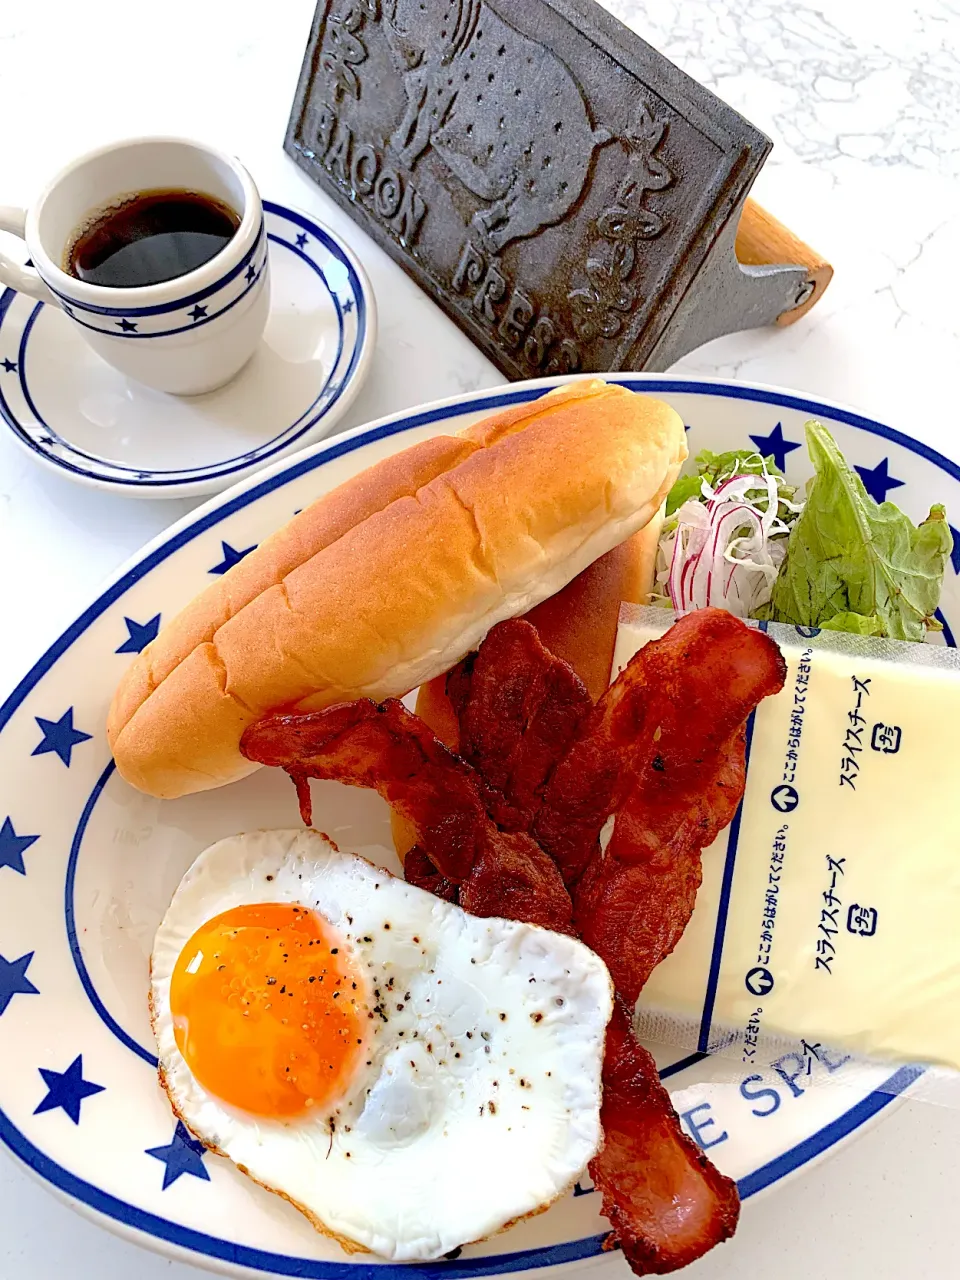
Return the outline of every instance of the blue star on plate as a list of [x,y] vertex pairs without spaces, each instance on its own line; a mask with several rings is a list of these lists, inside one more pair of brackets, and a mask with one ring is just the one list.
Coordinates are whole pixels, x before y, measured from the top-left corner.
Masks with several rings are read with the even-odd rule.
[[904,482],[889,475],[888,466],[888,458],[884,458],[875,468],[855,467],[867,491],[876,502],[881,503],[885,501],[889,490],[903,486]]
[[197,304],[187,313],[195,322],[198,320],[207,316],[207,306],[201,306]]
[[30,754],[35,756],[54,752],[69,769],[73,748],[80,743],[91,739],[91,735],[75,728],[73,722],[73,707],[70,707],[58,721],[52,721],[39,717],[34,717],[43,734],[43,738]]
[[75,1124],[79,1124],[81,1104],[83,1100],[104,1090],[104,1087],[83,1079],[82,1068],[82,1055],[78,1055],[64,1073],[60,1073],[44,1068],[38,1068],[48,1091],[46,1096],[38,1105],[33,1114],[38,1114],[57,1109],[63,1109]]
[[0,868],[8,867],[22,875],[26,875],[23,857],[23,853],[39,839],[39,835],[18,835],[15,830],[11,819],[8,815],[0,828]]
[[949,525],[953,541],[953,546],[951,554],[951,562],[955,573],[960,574],[960,531]]
[[72,307],[65,303],[61,303],[62,308],[68,315],[73,316],[74,312]]
[[308,243],[308,238],[307,234],[302,232],[296,236],[296,243],[297,247],[302,249]]
[[201,1180],[209,1180],[210,1176],[202,1161],[205,1149],[202,1143],[192,1137],[182,1121],[178,1121],[173,1139],[170,1144],[146,1150],[146,1154],[164,1163],[165,1167],[162,1187],[164,1191],[183,1174],[189,1174]]
[[331,399],[338,395],[342,388],[342,382],[332,382],[326,388],[324,394],[326,397]]
[[55,438],[49,434],[44,434],[37,437],[38,442],[46,446],[51,445],[55,443]]
[[32,960],[34,953],[30,952],[13,961],[8,961],[0,955],[0,1017],[5,1012],[13,996],[17,994],[39,994],[38,989],[25,975],[26,971]]
[[15,372],[17,369],[17,362],[12,361],[5,357],[1,363],[3,368],[6,372]]
[[799,443],[789,441],[784,438],[782,428],[782,423],[778,422],[772,432],[766,436],[750,434],[750,438],[762,456],[767,457],[772,455],[777,467],[784,472],[786,468],[786,458],[788,454],[801,447]]
[[252,262],[245,272],[245,278],[248,283],[253,281],[257,273]]
[[151,642],[155,639],[159,631],[161,615],[159,613],[142,625],[127,617],[123,618],[128,631],[128,638],[114,651],[118,654],[133,653],[139,654]]
[[137,322],[133,322],[126,318],[114,322],[125,332],[133,332],[137,330]]
[[222,575],[226,573],[242,560],[245,556],[256,549],[256,543],[242,550],[237,550],[225,541],[221,541],[222,555],[222,561],[207,571],[213,575]]
[[342,310],[344,314],[348,314],[352,312],[354,304],[352,298],[347,298],[342,305]]

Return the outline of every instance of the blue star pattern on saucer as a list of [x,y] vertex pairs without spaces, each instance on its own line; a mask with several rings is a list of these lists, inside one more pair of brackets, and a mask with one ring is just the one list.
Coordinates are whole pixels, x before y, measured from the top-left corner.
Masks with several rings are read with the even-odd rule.
[[29,952],[15,960],[9,962],[0,954],[0,1017],[5,1012],[15,994],[39,994],[38,989],[26,976],[26,971],[32,961],[34,953]]
[[210,1175],[202,1161],[205,1150],[204,1145],[192,1137],[182,1121],[178,1121],[173,1139],[168,1145],[147,1149],[146,1154],[162,1162],[165,1166],[162,1187],[164,1191],[183,1174],[189,1174],[199,1179],[209,1181]]
[[119,654],[133,653],[138,654],[151,642],[155,639],[159,631],[161,615],[159,613],[145,623],[141,624],[128,617],[123,618],[128,631],[128,638],[114,651]]
[[18,835],[14,828],[11,818],[7,815],[0,829],[0,868],[8,867],[22,875],[26,875],[23,854],[29,848],[39,839],[39,835]]
[[777,467],[783,472],[786,468],[786,459],[788,454],[802,447],[799,443],[786,440],[783,435],[782,423],[778,422],[772,432],[765,436],[751,434],[750,439],[756,446],[761,455],[765,457],[772,455]]
[[954,526],[949,526],[953,541],[953,546],[951,554],[951,562],[955,573],[960,574],[960,532]]
[[42,740],[30,754],[36,756],[54,752],[66,767],[70,767],[73,748],[80,743],[90,740],[92,736],[75,728],[73,722],[73,707],[71,706],[58,721],[51,721],[39,716],[35,718],[43,734]]
[[867,491],[876,502],[883,503],[886,499],[889,490],[903,486],[904,482],[889,475],[888,467],[889,459],[885,457],[875,468],[868,468],[860,466],[855,467]]
[[57,1109],[63,1109],[75,1124],[79,1124],[81,1105],[84,1099],[103,1091],[105,1087],[83,1079],[82,1068],[82,1055],[78,1055],[64,1073],[60,1073],[49,1069],[38,1068],[48,1091],[34,1111],[34,1115]]
[[247,555],[256,549],[256,543],[242,550],[238,550],[232,547],[228,542],[221,540],[222,560],[207,571],[213,575],[223,575],[236,565]]
[[[36,309],[36,301],[8,289],[0,305],[0,435],[10,429],[38,460],[63,470],[73,480],[105,486],[118,493],[188,497],[218,491],[280,455],[326,433],[344,410],[345,394],[323,395],[330,374],[346,387],[368,376],[377,321],[376,309],[361,268],[340,238],[306,216],[265,200],[263,222],[245,253],[202,289],[149,307],[91,307],[79,299]],[[270,316],[309,313],[316,341],[298,362],[296,384],[278,396],[275,381],[282,373],[282,362],[259,358],[248,363],[240,378],[200,400],[161,396],[90,359],[84,339],[90,330],[136,343],[137,351],[149,351],[152,338],[187,343],[194,328],[210,333],[221,319],[228,325],[249,306]],[[105,395],[111,410],[95,440],[89,434],[88,407]],[[166,443],[161,458],[150,444],[155,429]],[[119,607],[116,615],[144,607],[132,601]],[[77,325],[64,323],[72,304]]]

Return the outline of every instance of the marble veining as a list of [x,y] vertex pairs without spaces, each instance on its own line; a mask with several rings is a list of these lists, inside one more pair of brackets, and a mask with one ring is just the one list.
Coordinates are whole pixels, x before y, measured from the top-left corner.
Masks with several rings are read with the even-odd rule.
[[[822,8],[809,5],[786,6],[748,0],[740,5],[611,0],[608,8],[691,74],[762,125],[778,144],[770,164],[799,160],[827,168],[844,156],[873,165],[914,168],[954,176],[960,173],[960,155],[955,144],[960,102],[960,47],[955,36],[959,9],[940,0],[917,6],[877,6],[843,0]],[[765,119],[759,119],[757,107],[761,102]]]

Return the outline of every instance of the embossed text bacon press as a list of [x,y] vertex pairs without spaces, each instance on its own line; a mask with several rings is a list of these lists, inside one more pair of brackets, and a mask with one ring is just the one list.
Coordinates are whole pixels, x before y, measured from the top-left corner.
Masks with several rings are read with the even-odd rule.
[[319,0],[285,142],[289,155],[399,262],[505,374],[514,379],[574,371],[661,370],[711,338],[738,330],[796,320],[816,302],[831,279],[832,267],[746,196],[772,145],[765,135],[590,0]]

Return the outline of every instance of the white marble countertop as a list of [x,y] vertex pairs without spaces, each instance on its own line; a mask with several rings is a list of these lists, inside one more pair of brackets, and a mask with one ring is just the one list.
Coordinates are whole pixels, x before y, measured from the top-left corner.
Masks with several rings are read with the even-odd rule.
[[[776,146],[755,187],[756,197],[835,264],[835,283],[810,317],[788,330],[759,331],[719,340],[682,361],[676,370],[776,383],[848,403],[919,437],[951,456],[960,455],[960,422],[955,385],[960,359],[960,320],[956,302],[960,243],[960,13],[954,0],[916,0],[910,5],[838,0],[822,9],[804,0],[607,0],[615,13],[772,136]],[[282,152],[281,144],[314,0],[169,0],[157,7],[107,0],[68,6],[54,0],[0,4],[0,202],[21,205],[70,156],[109,139],[141,132],[198,135],[243,157],[265,196],[309,209],[339,229],[364,260],[377,294],[382,324],[374,371],[344,425],[350,426],[421,401],[502,381],[496,371],[375,246],[307,182]],[[900,1280],[904,1275],[939,1280],[957,1275],[953,1205],[960,1114],[908,1103],[829,1161],[801,1174],[784,1190],[747,1205],[737,1238],[689,1270],[702,1280],[771,1273],[781,1280]],[[8,690],[53,637],[89,601],[101,579],[190,504],[140,502],[86,490],[40,470],[0,433],[0,693]],[[202,1273],[139,1251],[70,1212],[5,1159],[0,1159],[0,1279],[187,1280]]]

